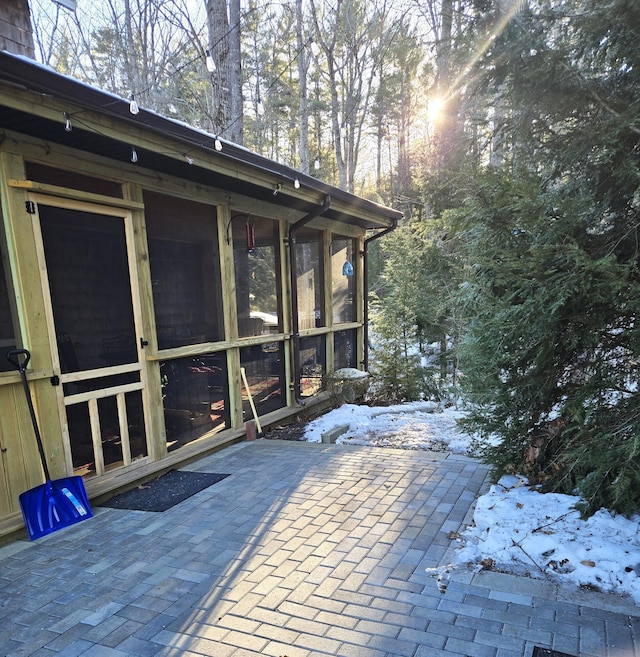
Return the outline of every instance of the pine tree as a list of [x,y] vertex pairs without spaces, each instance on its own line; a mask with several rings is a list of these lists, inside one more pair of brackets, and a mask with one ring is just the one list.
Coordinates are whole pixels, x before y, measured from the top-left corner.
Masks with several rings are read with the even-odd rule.
[[393,401],[409,401],[419,399],[424,389],[424,372],[418,347],[417,325],[422,258],[421,240],[412,228],[404,226],[385,238],[381,246],[385,261],[381,287],[378,295],[372,300],[371,307],[372,332],[371,371],[376,380],[377,397]]
[[468,245],[468,277],[459,294],[468,322],[462,354],[467,389],[475,407],[468,426],[485,438],[493,434],[501,439],[499,445],[485,447],[485,454],[498,472],[523,471],[552,490],[583,494],[585,514],[604,506],[627,514],[640,510],[640,423],[638,382],[640,286],[640,108],[640,47],[635,39],[640,22],[640,6],[628,0],[577,0],[562,2],[540,0],[517,12],[481,62],[478,71],[500,105],[500,159],[479,178],[458,215],[460,236]]
[[[372,319],[374,342],[372,353],[372,372],[377,379],[380,397],[397,401],[426,398],[444,401],[455,378],[455,356],[448,348],[450,339],[455,337],[457,329],[452,301],[459,274],[458,258],[452,243],[444,240],[438,231],[427,233],[422,222],[413,222],[397,230],[382,241],[384,264],[379,290],[372,304]],[[425,360],[425,347],[427,342],[438,342],[438,361],[430,363]]]

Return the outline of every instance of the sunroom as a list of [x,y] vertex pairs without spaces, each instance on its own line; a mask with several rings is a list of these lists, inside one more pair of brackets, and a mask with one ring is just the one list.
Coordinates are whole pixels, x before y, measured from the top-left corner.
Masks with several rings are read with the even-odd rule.
[[342,367],[365,367],[366,254],[369,241],[393,229],[401,213],[345,192],[211,135],[141,109],[132,115],[128,101],[60,75],[20,56],[0,51],[0,195],[2,214],[0,233],[0,489],[0,537],[21,529],[18,494],[41,483],[43,476],[19,376],[3,355],[17,346],[31,352],[28,375],[52,476],[82,475],[91,498],[104,495],[224,445],[245,438],[245,423],[252,418],[251,400],[263,427],[308,411],[322,401],[326,373]]

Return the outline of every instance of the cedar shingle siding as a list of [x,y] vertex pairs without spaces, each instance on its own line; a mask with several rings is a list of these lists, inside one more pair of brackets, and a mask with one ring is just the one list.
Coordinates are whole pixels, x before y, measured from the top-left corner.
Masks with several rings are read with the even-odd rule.
[[24,56],[34,58],[34,44],[32,35],[29,8],[27,0],[4,0],[0,5],[0,49]]

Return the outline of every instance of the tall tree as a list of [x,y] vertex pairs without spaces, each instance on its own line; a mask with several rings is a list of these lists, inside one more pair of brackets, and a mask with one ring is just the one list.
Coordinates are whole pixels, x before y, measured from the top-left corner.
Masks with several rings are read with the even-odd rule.
[[248,119],[249,130],[246,143],[265,156],[297,166],[299,161],[297,144],[299,128],[297,80],[292,76],[296,68],[295,59],[295,14],[291,11],[278,7],[269,9],[259,9],[252,13],[249,24],[252,35],[252,45],[249,50],[250,84],[254,89],[253,96],[254,102],[252,118]]
[[330,96],[330,111],[333,143],[339,186],[351,192],[355,190],[355,178],[366,119],[373,100],[374,82],[376,71],[373,53],[374,46],[382,43],[390,28],[390,11],[384,0],[374,3],[368,3],[361,0],[340,0],[331,8],[318,6],[315,0],[310,0],[311,16],[315,29],[314,38],[320,49],[323,59],[316,61],[317,70],[325,76]]
[[308,174],[310,165],[309,142],[309,118],[308,85],[309,56],[307,52],[307,43],[309,42],[306,33],[303,9],[303,0],[296,0],[296,38],[297,52],[299,99],[299,114],[300,128],[299,145],[300,161],[299,166],[301,171]]
[[212,114],[212,129],[214,133],[231,139],[233,117],[231,100],[232,80],[230,25],[226,0],[206,0],[207,18],[209,37],[209,59],[211,71],[212,99],[213,103]]
[[500,167],[489,167],[472,188],[460,217],[469,246],[469,279],[462,289],[469,322],[463,353],[466,378],[475,407],[470,426],[485,435],[496,434],[503,440],[485,452],[498,471],[524,471],[553,490],[582,493],[586,513],[605,506],[627,514],[640,510],[640,399],[637,363],[640,356],[640,157],[640,51],[635,34],[640,23],[640,5],[626,0],[602,3],[597,0],[541,0],[517,7],[476,69],[485,87],[502,98],[502,154]]
[[242,62],[241,49],[241,40],[242,18],[240,8],[240,0],[229,0],[229,14],[230,30],[229,34],[230,82],[231,110],[230,137],[233,142],[242,145],[244,138],[244,108]]
[[475,106],[477,96],[483,92],[477,88],[478,82],[471,73],[472,64],[488,40],[488,33],[492,26],[491,22],[484,20],[487,3],[482,0],[467,2],[463,0],[427,0],[416,4],[426,30],[424,38],[430,50],[431,76],[427,86],[428,127],[422,160],[419,167],[424,200],[429,215],[439,216],[449,208],[456,207],[463,195],[459,193],[464,187],[462,183],[468,175],[469,158],[475,143],[470,131],[477,127],[468,121],[467,106]]

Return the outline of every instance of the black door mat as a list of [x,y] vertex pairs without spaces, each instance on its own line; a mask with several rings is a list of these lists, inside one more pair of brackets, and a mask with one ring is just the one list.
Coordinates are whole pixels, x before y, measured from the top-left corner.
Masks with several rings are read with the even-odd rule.
[[576,657],[566,653],[544,648],[539,647],[535,646],[533,650],[532,657]]
[[187,471],[171,470],[162,476],[114,497],[99,505],[103,507],[154,512],[163,512],[197,493],[229,476],[228,474],[207,473]]

